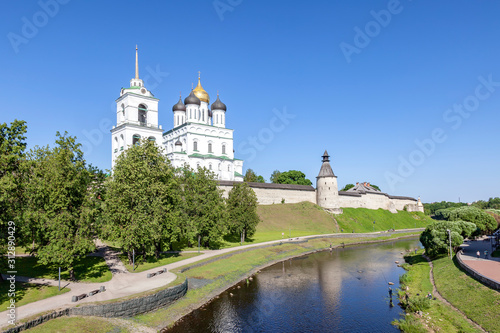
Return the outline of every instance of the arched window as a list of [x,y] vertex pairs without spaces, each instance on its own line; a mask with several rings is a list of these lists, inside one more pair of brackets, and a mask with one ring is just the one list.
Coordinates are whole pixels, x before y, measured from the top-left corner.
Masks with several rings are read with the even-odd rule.
[[209,170],[212,170],[212,164],[210,162],[209,166]]
[[226,147],[224,143],[222,146],[222,154],[226,154]]
[[156,141],[155,137],[149,137],[148,140],[154,142]]
[[194,141],[193,144],[193,149],[194,151],[198,151],[198,145],[197,141]]
[[231,165],[228,165],[228,171],[231,171]]
[[200,163],[197,163],[197,169],[200,168]]
[[208,153],[212,153],[212,143],[208,143]]
[[134,135],[133,134],[133,139],[132,144],[134,145],[139,144],[140,139],[140,135],[136,135],[138,134]]
[[138,119],[141,125],[145,126],[147,123],[147,109],[145,105],[144,104],[140,104],[138,107]]
[[221,168],[221,163],[219,163],[218,165],[218,169],[220,172]]

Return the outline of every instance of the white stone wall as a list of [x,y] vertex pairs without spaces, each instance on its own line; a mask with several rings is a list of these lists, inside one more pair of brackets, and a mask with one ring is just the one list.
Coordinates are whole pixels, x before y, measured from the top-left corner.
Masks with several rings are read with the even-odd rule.
[[[257,188],[252,187],[252,189],[255,193],[258,199],[258,204],[262,205],[277,204],[282,202],[282,199],[285,199],[285,203],[297,203],[305,201],[316,203],[316,191],[307,191],[297,190],[279,189]],[[219,186],[219,189],[222,189],[224,191],[223,196],[227,199],[229,191],[232,189],[232,186]]]

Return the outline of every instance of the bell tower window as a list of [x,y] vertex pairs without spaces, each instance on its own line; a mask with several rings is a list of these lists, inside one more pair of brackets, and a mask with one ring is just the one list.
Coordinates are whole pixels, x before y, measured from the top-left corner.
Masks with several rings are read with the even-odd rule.
[[212,153],[213,152],[212,149],[212,143],[208,143],[208,153]]
[[222,154],[226,154],[226,147],[223,143],[222,148]]
[[193,149],[194,151],[198,151],[198,143],[199,142],[195,141],[193,143]]
[[138,134],[134,135],[133,134],[133,139],[132,144],[134,145],[139,144],[140,139],[140,135],[136,135]]
[[147,109],[145,105],[141,104],[140,104],[138,108],[138,120],[140,124],[140,125],[145,126],[147,123]]

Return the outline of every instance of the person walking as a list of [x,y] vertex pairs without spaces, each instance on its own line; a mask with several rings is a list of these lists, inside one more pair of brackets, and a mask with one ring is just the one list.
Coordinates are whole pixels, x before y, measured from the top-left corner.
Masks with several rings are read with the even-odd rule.
[[478,249],[477,254],[477,258],[480,258],[480,252]]
[[486,259],[488,255],[488,251],[486,250],[485,249],[484,254],[484,255]]

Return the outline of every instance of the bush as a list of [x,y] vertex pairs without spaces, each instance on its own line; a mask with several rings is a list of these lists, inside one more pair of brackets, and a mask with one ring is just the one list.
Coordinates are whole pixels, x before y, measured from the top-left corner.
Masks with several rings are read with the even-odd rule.
[[407,312],[412,312],[423,311],[429,309],[431,305],[430,303],[430,299],[425,296],[415,296],[410,298],[405,302],[406,304],[403,303],[403,307],[405,308]]
[[427,331],[420,321],[416,318],[410,315],[406,315],[404,319],[396,320],[392,322],[393,325],[398,327],[402,332],[409,333],[426,333]]

